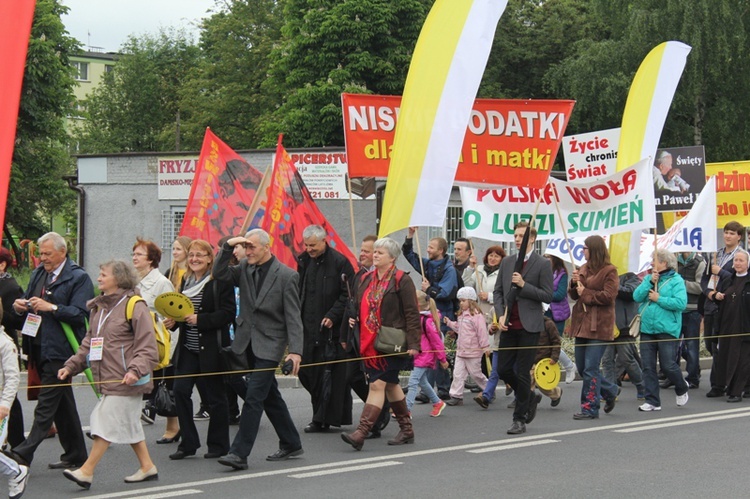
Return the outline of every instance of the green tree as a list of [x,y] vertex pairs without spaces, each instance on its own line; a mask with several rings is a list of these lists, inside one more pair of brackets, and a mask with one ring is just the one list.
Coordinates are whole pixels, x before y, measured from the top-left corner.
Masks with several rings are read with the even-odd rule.
[[740,0],[695,0],[688,2],[677,0],[631,0],[627,2],[611,2],[596,0],[596,11],[611,30],[611,40],[583,40],[576,44],[574,53],[552,67],[545,75],[546,90],[558,97],[577,99],[577,105],[568,129],[569,133],[589,131],[619,126],[630,85],[641,62],[651,49],[664,41],[677,40],[692,46],[685,70],[676,92],[661,138],[661,146],[706,145],[707,161],[726,161],[750,158],[749,128],[744,118],[750,110],[750,103],[739,96],[747,95],[750,85],[745,77],[749,66],[746,1]]
[[181,119],[178,92],[188,73],[199,62],[200,50],[183,31],[161,30],[158,35],[131,36],[122,48],[122,53],[112,71],[105,74],[100,84],[84,102],[86,119],[75,134],[80,153],[101,153],[175,150],[180,148],[179,124]]
[[56,0],[37,0],[27,56],[19,113],[6,217],[6,223],[17,234],[24,237],[36,237],[49,230],[51,217],[71,206],[75,198],[62,179],[63,175],[72,173],[74,169],[68,150],[68,140],[65,128],[65,117],[74,102],[73,92],[74,74],[68,57],[79,50],[77,42],[66,34],[61,17],[68,9]]
[[261,88],[278,103],[278,108],[264,115],[260,124],[262,131],[261,145],[270,146],[275,144],[278,133],[285,133],[285,145],[293,147],[335,145],[343,145],[343,138],[340,94],[344,92],[401,95],[413,49],[432,0],[285,0],[283,38],[279,47],[272,52],[269,78]]
[[274,101],[260,89],[269,69],[269,55],[273,47],[281,39],[282,4],[275,0],[235,0],[203,21],[199,46],[202,52],[202,57],[198,65],[192,69],[180,92],[180,106],[184,111],[182,128],[185,146],[196,149],[200,148],[206,127],[210,126],[215,133],[237,149],[257,147],[260,141],[258,119],[261,114],[274,108]]

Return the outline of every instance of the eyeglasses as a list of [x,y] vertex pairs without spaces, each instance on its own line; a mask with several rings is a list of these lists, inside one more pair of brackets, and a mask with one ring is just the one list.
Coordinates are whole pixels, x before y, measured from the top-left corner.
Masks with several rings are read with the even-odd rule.
[[208,254],[206,253],[188,253],[188,258],[204,258],[208,256]]
[[132,256],[137,256],[142,257],[149,256],[145,253],[137,252],[133,252],[131,255]]

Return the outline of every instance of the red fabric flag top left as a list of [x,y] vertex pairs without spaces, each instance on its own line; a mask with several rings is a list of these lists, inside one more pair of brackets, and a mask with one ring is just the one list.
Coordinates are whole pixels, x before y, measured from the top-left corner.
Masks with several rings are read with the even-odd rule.
[[272,253],[284,264],[293,269],[297,268],[297,256],[304,252],[303,230],[310,225],[320,225],[326,232],[328,245],[338,251],[350,261],[354,268],[358,268],[358,260],[338,235],[334,229],[317,207],[295,166],[290,156],[282,145],[280,136],[277,147],[271,183],[268,192],[266,212],[261,227],[270,234]]
[[32,24],[35,4],[34,0],[13,0],[11,1],[0,1],[0,68],[3,68],[3,81],[0,85],[0,228],[4,227],[14,141],[26,57]]
[[180,234],[195,239],[204,239],[215,246],[223,236],[238,236],[262,178],[262,174],[248,163],[207,128],[191,189]]

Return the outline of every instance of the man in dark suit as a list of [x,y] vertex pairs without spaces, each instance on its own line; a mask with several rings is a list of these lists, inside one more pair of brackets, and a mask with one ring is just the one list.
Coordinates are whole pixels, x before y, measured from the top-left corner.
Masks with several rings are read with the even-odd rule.
[[[499,326],[502,331],[500,335],[498,369],[499,377],[514,388],[516,395],[516,404],[513,416],[513,424],[506,433],[510,434],[520,434],[526,432],[526,426],[535,416],[537,403],[541,400],[541,396],[530,392],[530,371],[534,362],[540,333],[544,328],[544,320],[542,303],[550,303],[553,295],[553,279],[551,267],[548,261],[533,250],[537,234],[535,227],[529,227],[528,222],[522,221],[515,225],[514,240],[519,251],[526,229],[530,231],[526,255],[515,255],[504,258],[501,262],[493,296],[497,316],[505,318],[505,313],[509,314],[510,322],[500,319]],[[524,258],[523,268],[520,273],[514,271],[518,258]],[[512,303],[508,303],[508,297],[515,286],[518,298]]]
[[[54,421],[57,427],[61,445],[64,450],[59,462],[49,464],[50,469],[64,469],[78,467],[87,460],[87,453],[72,387],[57,378],[57,373],[67,359],[75,353],[64,333],[62,323],[69,324],[79,343],[85,335],[88,312],[86,302],[94,297],[93,284],[87,273],[67,256],[67,245],[65,239],[57,233],[49,232],[38,240],[41,263],[32,273],[25,297],[16,300],[13,304],[14,311],[26,319],[32,314],[42,320],[34,336],[23,335],[23,348],[38,371],[44,388],[40,390],[32,427],[29,436],[12,450],[12,456],[22,464],[28,465],[33,459],[35,450],[46,437]],[[63,384],[68,386],[54,386]]]
[[310,225],[302,231],[306,251],[297,257],[300,280],[300,292],[304,340],[302,361],[303,365],[298,379],[311,396],[312,410],[312,421],[303,429],[307,434],[325,431],[331,426],[339,426],[352,424],[352,394],[347,382],[345,363],[327,363],[345,358],[345,353],[340,344],[339,334],[347,300],[346,280],[354,274],[351,263],[344,255],[329,246],[325,229],[319,225]]
[[[303,335],[298,288],[298,274],[278,261],[270,251],[270,238],[267,232],[254,228],[243,237],[230,238],[221,248],[213,270],[214,278],[231,283],[240,288],[240,313],[236,320],[235,338],[231,346],[234,353],[246,355],[252,372],[246,376],[247,390],[240,418],[240,427],[227,455],[220,458],[218,463],[238,470],[247,469],[247,457],[253,448],[264,409],[280,440],[280,447],[277,452],[267,457],[269,461],[285,460],[303,453],[300,436],[295,427],[288,409],[279,391],[275,373],[287,347],[290,351],[285,360],[292,362],[292,375],[298,374],[303,343]],[[236,266],[230,266],[229,261],[236,244],[245,245],[246,257]]]

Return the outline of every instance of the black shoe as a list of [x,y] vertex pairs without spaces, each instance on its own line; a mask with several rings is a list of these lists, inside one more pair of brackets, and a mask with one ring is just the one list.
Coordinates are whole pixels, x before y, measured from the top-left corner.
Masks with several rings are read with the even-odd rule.
[[[48,469],[73,469],[80,468],[83,464],[83,462],[77,463],[72,462],[63,460],[48,464]],[[20,464],[25,464],[24,462]]]
[[542,401],[542,394],[534,392],[529,403],[529,409],[527,413],[526,420],[526,424],[531,423],[535,418],[537,410],[538,403]]
[[674,384],[669,379],[665,379],[659,383],[660,388],[664,388],[665,389],[674,386]]
[[611,413],[615,406],[618,397],[622,389],[618,388],[616,396],[610,400],[609,400],[605,402],[604,411],[607,414]]
[[554,400],[551,401],[551,407],[556,407],[560,404],[562,393],[562,387],[560,390],[560,396],[558,399]]
[[174,436],[170,438],[166,437],[160,437],[162,438],[156,440],[156,444],[169,444],[174,443],[179,441],[181,437],[181,431],[178,431]]
[[374,426],[368,434],[365,438],[366,439],[372,439],[381,438],[381,431],[376,429]]
[[416,394],[415,401],[420,403],[425,404],[429,402],[429,398],[424,394],[422,393]]
[[479,386],[475,386],[475,387],[470,388],[470,392],[473,393],[482,393],[483,391]]
[[236,470],[248,470],[247,458],[242,458],[230,453],[226,455],[219,458],[218,463],[232,468]]
[[224,454],[221,452],[208,452],[203,455],[204,459],[214,459],[222,457]]
[[234,416],[236,417],[230,417],[229,420],[229,425],[239,425],[240,423],[240,417],[238,416]]
[[727,402],[730,403],[737,403],[742,401],[742,397],[740,396],[730,396],[727,398]]
[[178,450],[174,453],[169,455],[169,459],[174,460],[181,460],[186,458],[187,457],[191,457],[195,455],[195,451],[190,451]]
[[325,432],[329,430],[329,425],[316,422],[312,420],[304,429],[304,433],[316,433]]
[[149,425],[153,424],[156,416],[155,408],[151,404],[147,404],[142,410],[140,420]]
[[592,414],[584,413],[576,413],[572,416],[574,420],[591,420],[596,419],[599,417]]
[[725,395],[724,390],[716,387],[712,387],[710,391],[706,394],[707,397],[712,398],[721,397]]
[[[441,400],[446,401],[450,400],[451,398],[450,394],[446,391],[439,391],[438,394],[438,396]],[[429,398],[427,401],[429,402]]]
[[199,421],[205,420],[209,420],[210,419],[210,415],[207,410],[203,409],[199,409],[197,413],[193,416],[193,419]]
[[294,450],[290,449],[281,449],[277,450],[274,454],[267,456],[266,461],[283,461],[293,457],[301,456],[304,452],[303,448],[299,448]]
[[477,395],[479,396],[474,397],[474,401],[481,407],[484,409],[487,409],[489,405],[489,401],[482,395]]
[[526,426],[523,422],[514,420],[512,426],[507,430],[507,434],[515,435],[517,434],[521,434],[526,432]]
[[19,455],[13,451],[7,448],[3,448],[1,452],[5,455],[19,464],[22,465],[29,467],[30,466],[28,462],[23,458]]

